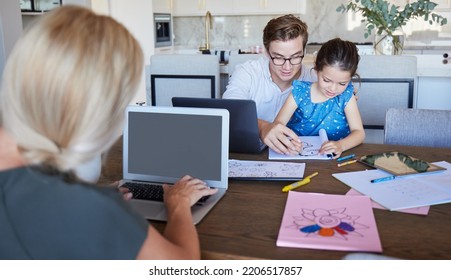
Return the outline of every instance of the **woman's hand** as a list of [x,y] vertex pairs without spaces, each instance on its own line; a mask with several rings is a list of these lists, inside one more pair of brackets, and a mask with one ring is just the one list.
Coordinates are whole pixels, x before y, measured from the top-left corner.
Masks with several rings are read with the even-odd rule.
[[133,195],[130,191],[129,193],[129,189],[124,187],[119,187],[119,181],[116,181],[110,184],[113,187],[117,188],[120,193],[121,193],[124,200],[126,200],[126,201],[131,199]]
[[164,190],[164,200],[167,206],[168,210],[175,208],[181,205],[186,205],[190,207],[195,204],[198,200],[204,196],[212,195],[219,190],[210,188],[209,188],[207,184],[202,180],[186,175],[183,177],[173,185],[166,184],[163,186]]

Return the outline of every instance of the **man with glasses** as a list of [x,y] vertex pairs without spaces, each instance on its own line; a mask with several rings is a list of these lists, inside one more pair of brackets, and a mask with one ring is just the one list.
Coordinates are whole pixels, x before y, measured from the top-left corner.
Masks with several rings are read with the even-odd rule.
[[289,138],[297,139],[296,134],[284,125],[272,123],[292,90],[292,81],[297,80],[316,82],[317,78],[315,71],[302,65],[305,47],[308,40],[307,25],[295,16],[291,15],[285,15],[269,21],[263,32],[263,40],[266,56],[257,60],[252,60],[237,66],[231,77],[223,98],[236,99],[250,99],[256,101],[260,137],[265,144],[274,149],[276,147],[284,153],[297,153],[301,148],[300,144],[296,145],[295,141],[289,141]]

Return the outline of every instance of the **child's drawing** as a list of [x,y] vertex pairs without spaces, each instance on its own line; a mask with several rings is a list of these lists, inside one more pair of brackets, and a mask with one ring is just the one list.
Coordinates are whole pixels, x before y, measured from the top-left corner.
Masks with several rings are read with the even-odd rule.
[[286,247],[354,251],[381,252],[382,248],[378,234],[376,222],[375,221],[370,198],[365,196],[355,196],[324,194],[290,191],[287,200],[277,240],[277,246]]
[[301,155],[304,156],[314,156],[318,155],[320,146],[319,147],[312,144],[308,142],[304,141],[303,143],[302,141],[302,150]]
[[313,210],[302,208],[301,211],[301,216],[293,216],[293,223],[297,229],[307,237],[329,237],[347,240],[349,236],[364,237],[360,230],[364,230],[369,228],[369,226],[356,222],[361,217],[358,215],[351,215],[346,213],[346,208],[329,209],[317,208]]
[[251,161],[229,160],[229,177],[251,177],[258,178],[256,177],[267,178],[302,178],[304,173],[305,165],[304,163],[273,162]]

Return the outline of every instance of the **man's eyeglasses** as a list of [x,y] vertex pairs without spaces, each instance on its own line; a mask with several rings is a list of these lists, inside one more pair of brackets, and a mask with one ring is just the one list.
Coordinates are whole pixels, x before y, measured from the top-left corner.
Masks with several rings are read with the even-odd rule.
[[301,64],[304,57],[304,55],[300,56],[290,57],[292,58],[276,57],[272,57],[270,54],[270,57],[275,66],[283,66],[287,60],[288,61],[289,61],[291,65],[297,65]]

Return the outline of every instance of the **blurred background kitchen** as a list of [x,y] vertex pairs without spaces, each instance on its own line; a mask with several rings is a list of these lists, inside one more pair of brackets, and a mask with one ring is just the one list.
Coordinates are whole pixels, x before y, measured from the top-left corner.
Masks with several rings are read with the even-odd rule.
[[[158,53],[200,53],[200,49],[206,49],[208,38],[208,49],[213,52],[236,53],[240,51],[247,53],[258,53],[262,51],[262,31],[267,22],[272,18],[289,13],[297,15],[308,24],[310,36],[306,54],[311,55],[327,40],[337,36],[354,42],[358,45],[361,54],[373,54],[372,44],[375,32],[368,38],[364,38],[364,27],[359,16],[351,12],[343,14],[335,11],[345,0],[170,0],[0,0],[0,74],[7,56],[21,32],[46,10],[60,5],[73,4],[85,6],[97,12],[109,15],[121,22],[134,34],[144,49],[146,66],[135,102],[143,102],[149,90],[149,77],[148,72],[151,56]],[[433,25],[421,20],[411,21],[403,29],[406,34],[406,41],[403,54],[412,54],[418,56],[418,104],[430,108],[451,108],[451,99],[448,92],[451,85],[451,64],[446,65],[442,64],[443,54],[451,52],[451,27],[450,23],[443,26]],[[451,20],[451,0],[433,0],[439,5],[433,11]],[[228,70],[226,65],[221,65],[222,89],[226,83]],[[433,97],[434,104],[425,103],[432,99],[421,92],[432,92],[441,94]],[[404,6],[407,0],[391,0],[391,2]],[[312,57],[306,57],[305,62],[312,61]]]

